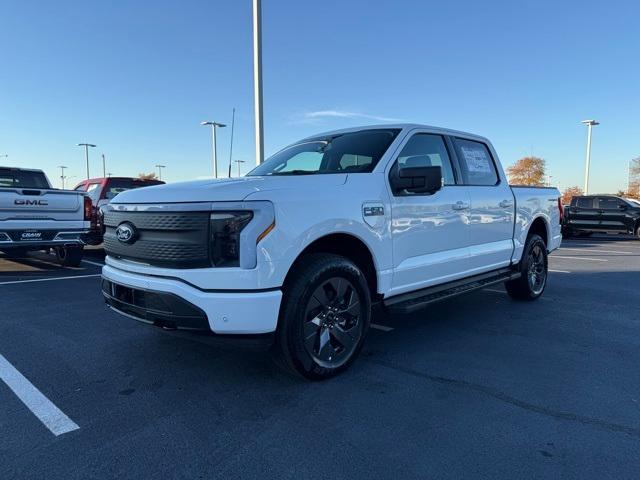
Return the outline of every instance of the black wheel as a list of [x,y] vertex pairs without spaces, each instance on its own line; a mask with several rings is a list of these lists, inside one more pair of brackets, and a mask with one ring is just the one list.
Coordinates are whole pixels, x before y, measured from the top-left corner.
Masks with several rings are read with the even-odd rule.
[[343,257],[330,254],[312,254],[302,260],[292,273],[284,288],[277,338],[274,350],[278,363],[293,372],[313,380],[329,378],[345,370],[356,358],[363,344],[369,328],[371,313],[371,301],[369,289],[364,275],[354,263]]
[[635,235],[638,240],[640,240],[640,222],[636,228]]
[[55,250],[58,263],[62,266],[69,267],[79,267],[83,257],[83,247],[57,247]]
[[27,256],[28,251],[26,248],[22,248],[18,247],[20,248],[15,248],[4,250],[2,251],[5,253],[7,257],[12,258],[23,258]]
[[517,279],[505,282],[505,286],[507,291],[512,298],[519,300],[534,300],[540,297],[544,291],[547,283],[548,269],[548,261],[547,248],[543,239],[538,235],[532,233],[527,240],[521,261],[519,265],[519,269],[521,276]]

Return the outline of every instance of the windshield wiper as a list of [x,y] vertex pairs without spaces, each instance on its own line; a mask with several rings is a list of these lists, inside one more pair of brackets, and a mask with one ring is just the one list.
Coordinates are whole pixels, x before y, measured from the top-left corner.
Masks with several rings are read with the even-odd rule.
[[320,173],[316,171],[298,170],[290,170],[292,171],[282,172],[275,172],[271,173],[272,176],[276,176],[276,175],[280,176],[289,175],[310,175]]

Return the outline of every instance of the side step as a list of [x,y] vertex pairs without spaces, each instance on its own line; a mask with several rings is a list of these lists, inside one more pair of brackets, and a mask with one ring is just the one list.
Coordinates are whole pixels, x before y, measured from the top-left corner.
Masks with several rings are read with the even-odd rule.
[[510,268],[505,268],[490,272],[443,284],[391,297],[383,300],[384,306],[394,313],[410,313],[420,309],[429,304],[486,287],[495,284],[519,278],[521,274]]

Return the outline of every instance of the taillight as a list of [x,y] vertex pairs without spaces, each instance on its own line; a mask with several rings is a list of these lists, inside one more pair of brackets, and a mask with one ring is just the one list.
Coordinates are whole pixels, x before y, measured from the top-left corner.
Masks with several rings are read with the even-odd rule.
[[562,198],[560,197],[558,197],[557,204],[558,204],[559,216],[560,224],[563,224],[564,220],[564,209],[562,203]]
[[84,220],[89,222],[92,218],[92,202],[90,197],[86,196],[84,196]]

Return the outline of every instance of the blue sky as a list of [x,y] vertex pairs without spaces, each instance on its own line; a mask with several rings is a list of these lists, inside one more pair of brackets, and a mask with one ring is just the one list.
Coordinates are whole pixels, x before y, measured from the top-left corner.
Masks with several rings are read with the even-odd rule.
[[[586,136],[582,120],[593,117],[602,123],[594,129],[591,191],[613,191],[626,186],[628,160],[640,154],[640,36],[637,28],[640,6],[636,1],[438,2],[425,1],[325,0],[318,2],[263,0],[263,34],[265,142],[266,155],[299,138],[319,131],[396,119],[466,130],[491,138],[505,166],[530,153],[545,158],[555,185],[582,185]],[[123,2],[37,1],[0,0],[0,151],[2,164],[43,168],[58,186],[60,164],[68,165],[72,184],[84,177],[84,153],[75,143],[87,141],[99,145],[91,153],[92,174],[101,174],[100,154],[106,154],[109,172],[120,176],[152,171],[156,163],[166,164],[165,178],[173,182],[211,175],[210,133],[198,123],[209,118],[229,124],[233,107],[237,107],[234,158],[246,160],[245,171],[254,163],[253,126],[251,0]],[[229,158],[229,128],[219,131],[219,158],[224,172]]]

